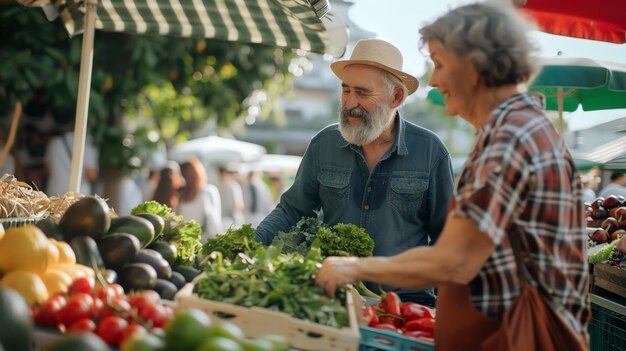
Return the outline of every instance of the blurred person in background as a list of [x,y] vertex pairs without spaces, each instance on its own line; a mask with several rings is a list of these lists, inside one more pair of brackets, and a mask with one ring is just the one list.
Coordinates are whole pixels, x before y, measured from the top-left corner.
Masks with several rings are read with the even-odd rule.
[[153,168],[149,170],[148,177],[144,181],[141,188],[142,192],[143,200],[144,202],[153,199],[155,191],[158,185],[160,177],[160,170]]
[[242,187],[238,180],[239,175],[238,166],[237,164],[232,163],[230,164],[219,166],[219,189],[222,207],[222,223],[225,229],[233,227],[233,228],[237,228],[245,223],[245,201],[243,197],[243,192]]
[[596,187],[595,177],[592,173],[588,173],[581,176],[582,185],[583,185],[582,195],[583,201],[590,204],[596,199],[596,195],[595,191]]
[[[74,146],[74,135],[73,124],[67,123],[63,128],[63,133],[52,138],[46,148],[44,159],[47,175],[46,195],[50,196],[62,196],[69,191],[71,171],[73,144]],[[98,166],[98,151],[92,143],[89,135],[87,135],[85,140],[83,160],[83,172],[79,189],[79,193],[86,196],[94,194],[99,171]]]
[[257,227],[264,217],[268,215],[273,208],[273,203],[270,190],[267,184],[263,181],[261,172],[252,168],[248,174],[247,181],[243,186],[244,203],[246,208],[245,216],[246,215],[245,223],[250,223],[253,227]]
[[185,182],[185,186],[180,189],[180,199],[177,214],[181,215],[187,220],[195,220],[202,228],[202,242],[205,242],[207,238],[213,238],[217,235],[223,233],[221,206],[221,201],[219,191],[216,186],[207,182],[207,176],[205,168],[201,162],[196,158],[191,158],[181,164],[181,172]]
[[620,171],[616,171],[611,174],[610,178],[611,182],[602,188],[597,197],[603,197],[605,198],[611,195],[622,196],[626,197],[626,189],[625,182],[626,178],[624,173]]
[[166,205],[176,212],[180,201],[180,190],[184,185],[184,179],[181,174],[180,166],[177,162],[169,160],[164,168],[160,170],[159,180],[152,199],[162,204]]

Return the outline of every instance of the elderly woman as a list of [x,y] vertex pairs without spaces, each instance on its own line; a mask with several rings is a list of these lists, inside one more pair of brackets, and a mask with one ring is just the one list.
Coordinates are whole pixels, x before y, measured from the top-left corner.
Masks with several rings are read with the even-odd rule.
[[434,247],[419,247],[392,257],[350,258],[327,258],[318,274],[316,283],[332,294],[339,285],[364,280],[417,289],[438,286],[436,344],[439,350],[474,350],[496,329],[505,310],[518,298],[522,289],[509,236],[525,239],[530,252],[532,279],[550,287],[553,307],[572,330],[584,339],[590,315],[588,296],[588,272],[586,262],[586,240],[580,179],[569,151],[544,112],[544,102],[541,96],[520,92],[518,85],[529,80],[534,71],[531,45],[522,19],[511,10],[484,3],[460,6],[420,30],[423,43],[427,45],[435,67],[430,82],[445,96],[446,110],[451,115],[460,115],[477,129],[477,139],[460,176],[443,231]]

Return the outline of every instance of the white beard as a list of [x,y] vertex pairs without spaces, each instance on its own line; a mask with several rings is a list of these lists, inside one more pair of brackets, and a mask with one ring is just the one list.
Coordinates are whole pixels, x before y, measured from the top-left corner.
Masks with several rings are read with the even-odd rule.
[[[383,103],[370,113],[361,108],[357,107],[352,109],[348,109],[341,107],[339,114],[339,129],[343,138],[350,143],[358,146],[362,146],[370,143],[376,140],[389,125],[393,120],[391,115],[392,111],[391,107],[387,103]],[[352,125],[349,120],[350,117],[361,117],[361,123]]]

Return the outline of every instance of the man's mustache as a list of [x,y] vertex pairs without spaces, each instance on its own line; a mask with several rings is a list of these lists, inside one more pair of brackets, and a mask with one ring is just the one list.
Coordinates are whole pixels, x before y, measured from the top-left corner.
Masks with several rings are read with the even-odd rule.
[[370,117],[370,114],[365,110],[363,108],[357,107],[350,109],[344,108],[346,107],[342,107],[341,110],[341,114],[343,118],[354,117],[366,118],[366,119]]

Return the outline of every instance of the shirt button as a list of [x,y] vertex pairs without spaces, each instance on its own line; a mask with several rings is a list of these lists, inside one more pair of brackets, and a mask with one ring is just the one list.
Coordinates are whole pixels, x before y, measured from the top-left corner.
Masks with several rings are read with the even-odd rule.
[[372,191],[372,187],[370,186],[368,186],[367,191],[367,192],[371,192]]
[[366,210],[370,209],[369,208],[369,205],[365,205],[364,208]]

